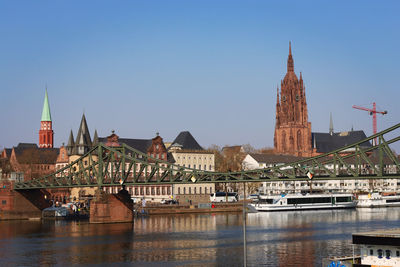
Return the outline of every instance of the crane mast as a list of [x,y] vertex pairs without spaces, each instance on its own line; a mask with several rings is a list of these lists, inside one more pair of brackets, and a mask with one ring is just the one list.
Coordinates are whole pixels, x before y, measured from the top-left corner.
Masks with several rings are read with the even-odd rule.
[[[375,135],[377,132],[377,118],[376,113],[384,115],[387,114],[387,111],[377,111],[376,108],[376,104],[377,103],[373,102],[373,106],[372,109],[359,106],[355,105],[352,106],[353,108],[366,111],[369,112],[370,116],[371,114],[373,118],[373,134]],[[374,140],[374,145],[378,144],[377,143],[376,137]]]

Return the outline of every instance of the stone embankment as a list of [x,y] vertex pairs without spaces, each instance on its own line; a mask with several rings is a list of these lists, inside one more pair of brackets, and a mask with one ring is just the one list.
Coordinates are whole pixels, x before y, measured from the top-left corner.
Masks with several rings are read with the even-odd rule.
[[157,215],[160,214],[172,214],[195,213],[205,213],[228,212],[243,212],[243,203],[217,203],[213,204],[209,203],[204,204],[186,205],[178,205],[174,204],[170,205],[153,205],[144,207],[138,206],[134,207],[137,214]]

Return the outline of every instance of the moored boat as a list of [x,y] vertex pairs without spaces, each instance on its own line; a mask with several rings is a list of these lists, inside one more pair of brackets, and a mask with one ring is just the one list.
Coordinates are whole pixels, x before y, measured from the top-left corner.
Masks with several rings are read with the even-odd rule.
[[357,208],[366,208],[381,207],[400,206],[400,195],[396,195],[386,196],[382,195],[379,193],[371,193],[373,194],[363,195],[359,195],[358,197]]
[[255,203],[250,204],[257,210],[260,211],[279,211],[300,210],[323,209],[355,208],[356,202],[352,194],[308,194],[304,195],[300,194],[287,194],[289,195],[269,196],[259,196],[259,200]]

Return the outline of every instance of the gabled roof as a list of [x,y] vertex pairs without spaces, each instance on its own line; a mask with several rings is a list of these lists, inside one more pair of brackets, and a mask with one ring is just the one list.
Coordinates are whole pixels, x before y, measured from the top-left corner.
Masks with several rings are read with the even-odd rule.
[[203,150],[203,149],[194,138],[189,131],[183,131],[179,133],[179,134],[172,143],[171,147],[172,146],[181,146],[181,149],[186,150]]
[[272,154],[264,154],[250,153],[249,155],[253,158],[259,163],[274,164],[285,163],[289,163],[299,161],[305,159],[303,158],[290,155]]
[[[123,138],[119,138],[118,141],[121,145],[123,143],[131,147],[140,151],[140,152],[147,153],[148,148],[151,146],[152,142],[152,140],[150,139],[137,139]],[[99,142],[106,143],[107,141],[107,137],[100,137],[98,138]]]
[[[118,138],[118,143],[121,144],[125,144],[143,153],[147,154],[149,148],[151,147],[152,143],[152,139],[138,139],[122,138]],[[172,163],[176,162],[175,161],[170,153],[167,153],[167,161]],[[103,143],[107,143],[107,137],[100,137],[99,136],[98,141]]]
[[[329,152],[360,141],[367,138],[363,130],[358,131],[354,131],[335,133],[330,134],[328,133],[312,133],[312,144],[313,148],[316,148],[318,153],[324,153]],[[369,142],[365,142],[360,145],[361,148],[367,148],[372,146]]]

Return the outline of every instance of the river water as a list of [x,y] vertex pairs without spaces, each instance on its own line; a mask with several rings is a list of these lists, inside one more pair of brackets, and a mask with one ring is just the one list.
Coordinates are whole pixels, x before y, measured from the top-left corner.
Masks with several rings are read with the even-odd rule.
[[[86,222],[58,221],[0,221],[0,266],[69,266],[74,265],[89,266],[243,266],[243,230],[241,213],[217,213],[215,214],[196,214],[157,216],[136,218],[134,224],[90,224]],[[351,233],[400,227],[400,208],[341,210],[323,211],[304,211],[261,213],[248,214],[246,231],[247,239],[247,266],[321,266],[322,259],[329,256],[352,255]]]

